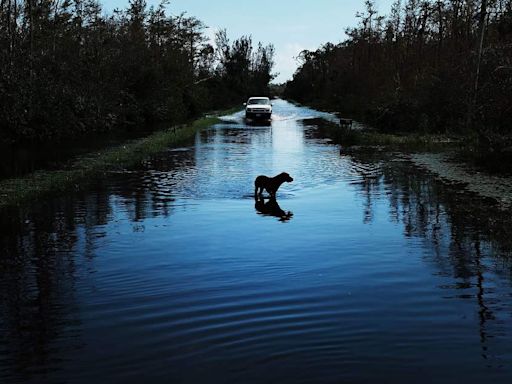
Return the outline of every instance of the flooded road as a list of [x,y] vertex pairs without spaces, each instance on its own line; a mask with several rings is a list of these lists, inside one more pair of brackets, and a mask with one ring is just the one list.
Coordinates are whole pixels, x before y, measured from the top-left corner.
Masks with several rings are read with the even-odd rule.
[[[371,151],[348,156],[318,135],[318,117],[332,120],[333,116],[277,100],[271,125],[246,125],[240,113],[224,118],[224,122],[198,134],[190,145],[168,151],[148,160],[140,169],[112,174],[91,192],[38,201],[22,209],[8,209],[1,212],[0,271],[0,380],[4,383],[89,383],[93,382],[204,383],[308,383],[427,382],[508,383],[512,373],[511,214],[497,211],[490,202],[443,184],[412,166],[405,155]],[[254,198],[254,178],[260,174],[273,175],[287,171],[295,180],[282,186],[277,195],[278,208],[288,214],[284,218],[258,212]]]

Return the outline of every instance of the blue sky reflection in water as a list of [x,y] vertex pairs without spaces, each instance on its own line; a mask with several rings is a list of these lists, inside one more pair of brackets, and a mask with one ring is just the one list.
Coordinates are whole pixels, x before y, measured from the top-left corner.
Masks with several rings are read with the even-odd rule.
[[[4,382],[141,382],[219,383],[458,382],[507,382],[511,372],[511,330],[510,237],[507,230],[510,219],[475,197],[444,186],[411,166],[405,155],[371,152],[340,156],[339,148],[321,139],[322,119],[333,116],[277,100],[271,126],[245,125],[241,113],[226,117],[224,122],[197,135],[196,140],[183,148],[171,149],[147,161],[141,169],[114,174],[89,193],[41,201],[21,210],[13,209],[2,214],[3,237],[0,264],[0,379]],[[294,213],[287,222],[256,213],[252,182],[258,174],[274,175],[285,170],[295,178],[293,184],[284,184],[277,195],[280,208]]]

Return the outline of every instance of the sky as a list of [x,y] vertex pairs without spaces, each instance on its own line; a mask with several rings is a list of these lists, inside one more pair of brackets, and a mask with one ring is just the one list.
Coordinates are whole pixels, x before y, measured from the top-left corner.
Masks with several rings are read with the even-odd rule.
[[[280,73],[273,82],[278,83],[291,79],[298,65],[296,59],[297,55],[303,50],[315,50],[321,45],[327,42],[337,43],[343,40],[345,36],[344,32],[346,28],[357,25],[356,13],[364,10],[364,0],[180,0],[171,0],[167,8],[169,13],[175,15],[185,12],[190,16],[194,16],[204,22],[207,27],[206,34],[213,37],[217,30],[226,28],[230,39],[233,40],[243,35],[251,35],[255,46],[259,40],[265,45],[271,43],[275,46],[276,54],[275,58],[276,64],[274,71]],[[129,0],[99,0],[103,5],[105,11],[109,12],[116,8],[126,8]],[[381,14],[388,14],[393,0],[375,0],[376,7]],[[158,4],[159,0],[146,0],[149,6]]]

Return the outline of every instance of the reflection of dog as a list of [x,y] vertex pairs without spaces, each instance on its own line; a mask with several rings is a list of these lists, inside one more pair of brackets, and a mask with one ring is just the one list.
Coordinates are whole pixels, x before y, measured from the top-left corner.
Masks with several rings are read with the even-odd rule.
[[277,191],[283,182],[292,182],[293,178],[287,173],[284,172],[272,178],[263,175],[259,176],[255,179],[255,195],[262,194],[264,189],[269,193],[271,198],[275,198]]
[[293,215],[293,213],[289,211],[287,212],[281,209],[275,198],[270,198],[266,204],[262,196],[255,195],[255,209],[259,212],[263,214],[280,218],[280,221],[286,221],[290,220]]

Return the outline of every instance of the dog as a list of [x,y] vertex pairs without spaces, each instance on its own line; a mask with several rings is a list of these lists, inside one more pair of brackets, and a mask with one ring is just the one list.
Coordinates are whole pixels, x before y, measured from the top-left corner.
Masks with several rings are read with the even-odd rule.
[[255,196],[262,195],[264,188],[270,195],[270,197],[275,199],[277,191],[281,185],[285,182],[293,182],[293,178],[287,173],[284,172],[274,177],[269,177],[262,175],[258,176],[255,180]]

